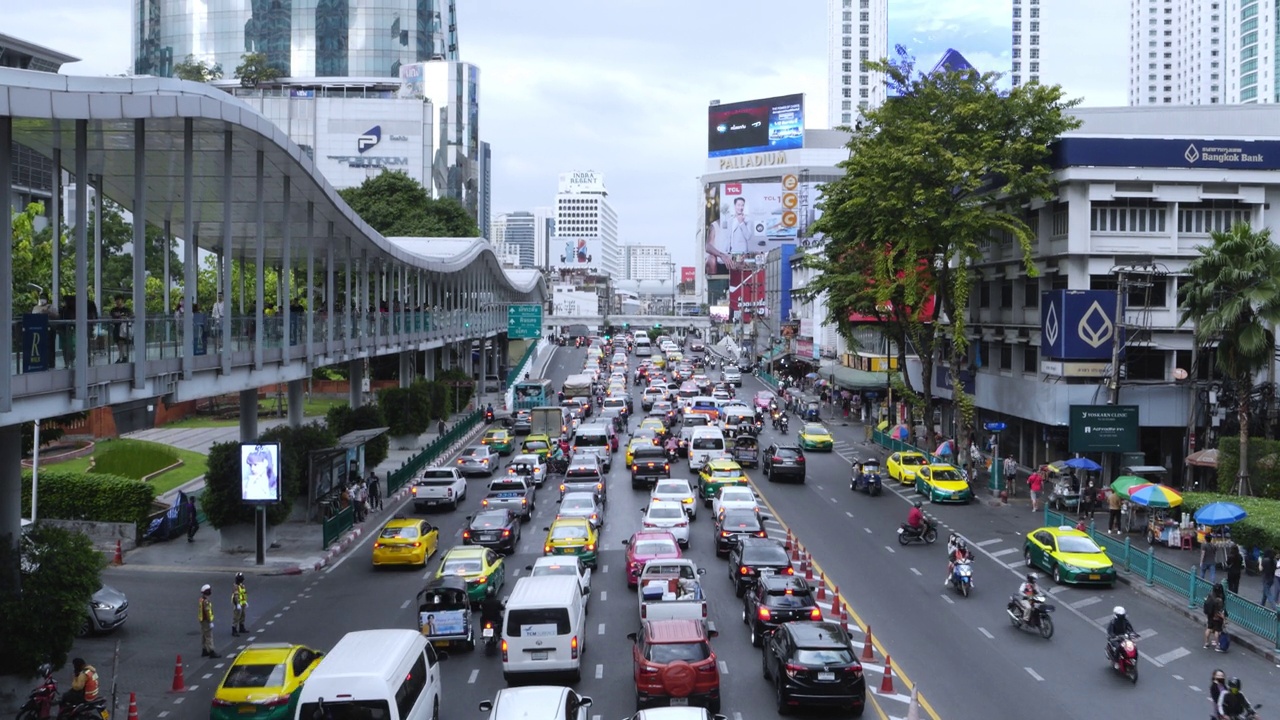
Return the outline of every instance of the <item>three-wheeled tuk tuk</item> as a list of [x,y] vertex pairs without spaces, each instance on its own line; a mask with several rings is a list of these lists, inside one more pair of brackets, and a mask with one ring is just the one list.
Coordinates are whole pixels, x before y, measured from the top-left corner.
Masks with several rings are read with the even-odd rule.
[[476,642],[470,600],[464,578],[450,576],[432,580],[417,594],[419,631],[436,647],[450,647],[461,646],[468,650],[473,650]]
[[873,496],[879,495],[882,489],[882,480],[880,464],[878,460],[873,458],[864,460],[855,459],[852,466],[851,490],[859,490]]
[[756,437],[752,435],[740,434],[734,440],[732,451],[732,459],[742,466],[747,466],[756,467],[759,463],[759,452],[758,441]]

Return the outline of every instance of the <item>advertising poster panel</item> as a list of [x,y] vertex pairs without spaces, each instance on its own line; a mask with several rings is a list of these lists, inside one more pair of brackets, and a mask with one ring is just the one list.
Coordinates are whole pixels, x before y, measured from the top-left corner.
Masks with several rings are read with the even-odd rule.
[[715,157],[802,148],[804,131],[803,94],[796,94],[756,100],[709,106],[708,127],[708,157]]
[[570,270],[578,270],[594,272],[598,271],[602,265],[601,239],[590,237],[576,237],[562,238],[558,237],[552,241],[552,265],[555,269]]
[[240,450],[242,474],[241,483],[241,501],[247,503],[277,503],[281,501],[282,485],[279,444],[261,443],[241,443]]
[[808,207],[808,220],[800,215],[806,210],[801,207],[801,184],[797,175],[789,174],[778,178],[708,184],[705,188],[704,222],[705,260],[707,277],[728,277],[733,271],[743,269],[744,258],[782,245],[796,242],[802,226],[813,222],[822,215],[815,208],[821,197],[816,183],[807,183]]

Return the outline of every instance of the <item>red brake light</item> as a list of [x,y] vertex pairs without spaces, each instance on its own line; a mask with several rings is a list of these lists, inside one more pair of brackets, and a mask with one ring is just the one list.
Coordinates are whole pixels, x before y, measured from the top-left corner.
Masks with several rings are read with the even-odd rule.
[[814,607],[811,611],[810,616],[811,620],[819,621],[822,620],[822,614],[820,608]]
[[767,537],[767,535],[766,531],[762,530],[755,533],[755,537],[763,538]]
[[793,566],[788,566],[783,570],[783,574],[790,575],[794,575],[795,571]]
[[727,531],[721,531],[720,536],[725,538],[730,537],[731,533]]
[[508,661],[508,643],[504,638],[501,642],[501,646],[502,658],[504,662]]
[[421,546],[421,543],[419,542],[413,542],[410,546],[416,548]]
[[767,621],[771,619],[771,613],[769,609],[761,606],[758,610],[758,617],[760,620]]
[[488,506],[489,504],[489,500],[487,499],[483,499],[482,502],[482,506]]
[[219,706],[231,706],[235,704],[229,701],[223,700],[215,697],[212,701],[212,705],[216,707]]
[[464,530],[462,534],[462,538],[466,539],[470,538],[471,534],[472,533],[468,530]]
[[796,664],[788,663],[784,668],[789,677],[795,677],[798,673],[802,672],[806,669],[804,666]]
[[750,572],[748,568],[744,566],[742,566],[739,570],[740,574],[745,576],[746,575]]
[[805,461],[805,459],[803,456],[799,456],[797,459],[797,463],[801,463],[802,465]]
[[574,636],[571,640],[571,659],[578,659],[579,645],[577,636]]

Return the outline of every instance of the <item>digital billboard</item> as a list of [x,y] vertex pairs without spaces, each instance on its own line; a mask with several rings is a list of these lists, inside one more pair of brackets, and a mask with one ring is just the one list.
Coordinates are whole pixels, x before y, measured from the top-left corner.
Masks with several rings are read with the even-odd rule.
[[569,270],[598,271],[603,264],[602,243],[601,238],[583,237],[557,237],[551,241],[551,247],[552,253],[551,264],[554,269]]
[[807,183],[808,209],[801,207],[801,184],[796,174],[788,174],[780,178],[714,183],[705,186],[704,246],[706,274],[711,277],[729,276],[743,267],[743,258],[748,255],[766,252],[774,247],[797,242],[801,226],[814,222],[820,215],[816,208],[821,195],[816,183]]
[[695,282],[696,278],[696,268],[691,266],[681,266],[681,279],[680,281],[682,284]]
[[276,503],[281,501],[282,485],[280,463],[280,444],[243,443],[240,447],[242,472],[241,487],[241,501],[247,503]]
[[709,106],[708,155],[714,157],[803,148],[804,121],[803,116],[803,94],[796,94],[771,98]]

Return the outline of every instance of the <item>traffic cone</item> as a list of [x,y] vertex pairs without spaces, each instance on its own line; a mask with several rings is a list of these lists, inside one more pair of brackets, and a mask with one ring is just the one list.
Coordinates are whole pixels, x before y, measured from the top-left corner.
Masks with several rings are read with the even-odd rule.
[[113,565],[118,566],[123,565],[124,561],[122,551],[122,545],[121,540],[117,540],[114,555],[112,562]]
[[819,601],[826,601],[826,596],[825,575],[820,573],[819,576],[818,588],[816,598]]
[[906,720],[919,720],[920,716],[920,705],[918,695],[918,686],[913,686],[911,692],[911,698],[906,718]]
[[845,633],[847,635],[849,631],[847,619],[848,618],[842,617],[840,619],[840,624],[842,629]]
[[874,654],[873,639],[870,626],[868,624],[864,636],[864,645],[860,660],[869,661],[874,661]]
[[810,583],[813,583],[815,579],[814,575],[814,571],[811,563],[810,563],[807,558],[804,564],[805,570],[805,580]]
[[173,680],[171,691],[177,693],[186,691],[184,677],[183,665],[181,655],[177,655]]
[[834,612],[835,611],[843,614],[843,606],[841,602],[839,588],[836,584],[833,588],[831,599],[831,606]]
[[895,694],[895,691],[892,678],[892,669],[890,656],[886,655],[884,672],[880,688],[880,694]]
[[136,700],[136,693],[130,692],[127,720],[139,720],[139,717]]
[[792,563],[798,565],[801,563],[801,557],[798,543],[793,542],[790,548],[791,558]]
[[785,549],[788,553],[792,553],[794,548],[793,537],[791,532],[788,528],[785,543]]

